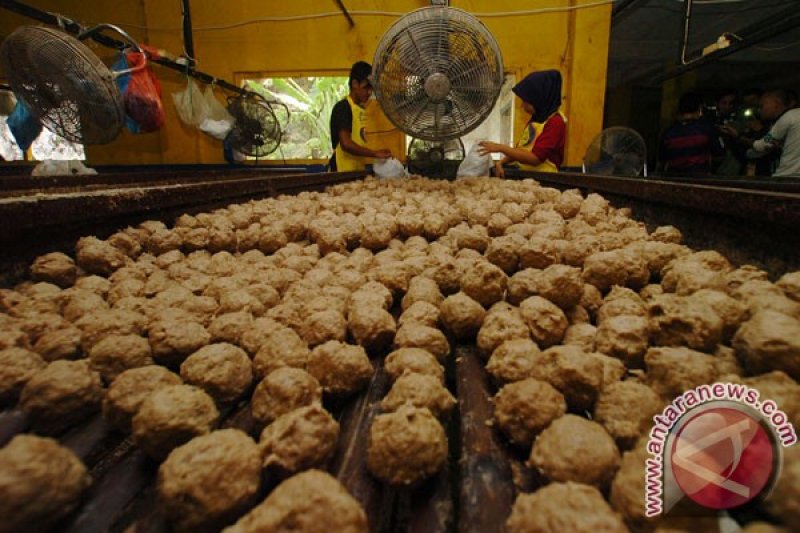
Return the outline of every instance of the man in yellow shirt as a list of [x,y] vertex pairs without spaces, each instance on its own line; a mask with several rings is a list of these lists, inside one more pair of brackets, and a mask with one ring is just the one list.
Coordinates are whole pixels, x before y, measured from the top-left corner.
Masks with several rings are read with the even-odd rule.
[[370,158],[388,158],[392,156],[391,151],[387,149],[372,150],[366,146],[366,116],[365,107],[373,91],[369,78],[372,68],[367,62],[359,61],[352,66],[349,78],[349,93],[347,97],[336,104],[333,108],[330,121],[331,139],[334,151],[330,164],[331,171],[337,171],[341,172],[363,170],[368,163]]

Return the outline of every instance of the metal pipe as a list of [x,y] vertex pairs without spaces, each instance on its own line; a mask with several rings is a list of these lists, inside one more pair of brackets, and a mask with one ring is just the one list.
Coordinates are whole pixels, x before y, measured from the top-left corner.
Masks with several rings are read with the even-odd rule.
[[791,7],[761,20],[737,32],[741,40],[721,49],[678,66],[664,73],[651,78],[650,83],[657,84],[680,75],[704,65],[714,62],[760,43],[766,40],[800,27],[800,12],[795,7]]
[[351,28],[355,26],[355,23],[352,17],[349,13],[347,9],[344,5],[342,0],[336,0],[336,2],[340,9],[343,13],[347,20]]
[[190,67],[194,67],[196,63],[193,40],[191,14],[190,7],[190,0],[181,0],[183,19],[182,23],[183,35],[184,54],[188,59]]
[[686,57],[686,52],[688,44],[692,11],[693,0],[684,0],[684,14],[682,28],[683,26],[683,37],[678,59],[681,65],[687,64]]

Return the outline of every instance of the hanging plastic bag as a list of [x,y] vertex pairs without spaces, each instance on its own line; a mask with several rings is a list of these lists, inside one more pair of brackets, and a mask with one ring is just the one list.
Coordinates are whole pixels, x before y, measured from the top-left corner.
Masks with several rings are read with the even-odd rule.
[[199,124],[199,128],[205,133],[218,140],[224,140],[227,135],[233,127],[234,123],[234,118],[227,110],[217,99],[214,95],[213,86],[208,86],[203,93],[203,97],[207,111],[207,117]]
[[[164,124],[165,114],[161,98],[161,87],[153,71],[148,66],[132,72],[123,96],[127,116],[138,125],[138,133],[145,133],[159,130]],[[142,65],[146,60],[144,54],[137,52],[130,52],[125,55],[130,68],[136,68]]]
[[471,148],[465,158],[459,166],[457,173],[457,177],[483,177],[488,176],[492,165],[492,161],[489,154],[479,155],[480,144],[476,142]]
[[179,117],[182,122],[187,125],[193,127],[198,127],[208,116],[209,112],[207,103],[200,89],[194,81],[190,78],[187,83],[187,88],[183,91],[171,95]]
[[28,108],[21,101],[17,101],[16,105],[14,109],[7,119],[7,125],[19,147],[23,152],[27,151],[35,139],[38,137],[42,130],[42,124],[30,112]]
[[387,158],[385,159],[375,159],[373,166],[374,175],[379,178],[394,178],[407,177],[408,175],[402,163],[398,160],[394,158]]

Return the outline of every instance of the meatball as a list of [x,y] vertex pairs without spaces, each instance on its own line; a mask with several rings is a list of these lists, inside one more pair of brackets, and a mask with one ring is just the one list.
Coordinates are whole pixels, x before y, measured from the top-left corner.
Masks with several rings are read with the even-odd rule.
[[530,268],[520,271],[511,276],[508,282],[507,289],[507,301],[517,306],[524,300],[529,297],[536,295],[540,287],[540,278],[543,271],[535,269]]
[[81,422],[99,409],[103,395],[102,383],[99,374],[90,369],[88,362],[59,360],[51,363],[28,380],[21,392],[19,405],[27,414],[32,426],[37,432],[47,434],[57,434],[74,424]]
[[393,381],[397,379],[405,373],[415,373],[427,375],[435,377],[438,381],[443,382],[444,378],[444,369],[433,354],[423,349],[417,348],[401,348],[388,354],[385,360],[385,370],[390,379]]
[[514,444],[524,447],[529,447],[537,435],[554,421],[566,413],[566,403],[563,395],[549,384],[535,379],[530,378],[505,385],[493,399],[495,421],[500,430],[507,435]]
[[311,350],[306,367],[307,371],[319,381],[325,393],[337,396],[347,396],[360,391],[366,387],[372,377],[374,369],[363,347],[355,345],[346,344],[338,341],[329,341]]
[[538,345],[544,348],[557,344],[562,340],[568,326],[568,321],[563,311],[550,301],[538,296],[533,296],[523,301],[520,305],[520,312],[523,319],[529,328],[531,336]]
[[393,296],[391,291],[384,285],[376,281],[369,281],[351,294],[350,299],[349,308],[351,309],[356,306],[365,305],[369,303],[373,303],[389,311],[393,302]]
[[79,239],[76,245],[76,263],[85,271],[103,276],[108,276],[116,270],[124,266],[128,258],[119,250],[110,244],[95,237],[90,236]]
[[150,323],[148,330],[148,336],[151,346],[154,359],[161,364],[176,367],[182,363],[188,355],[198,350],[211,342],[211,336],[203,325],[187,318],[181,319],[172,319],[156,320]]
[[602,363],[602,389],[622,379],[625,375],[627,371],[625,366],[619,359],[595,352],[586,354]]
[[93,346],[89,353],[90,368],[99,373],[106,383],[110,383],[120,374],[126,370],[153,364],[152,354],[150,345],[146,338],[136,335],[112,335],[105,338]]
[[743,362],[745,367],[749,373],[756,374],[767,372],[773,370],[781,370],[796,380],[800,380],[800,322],[796,319],[774,311],[763,311],[757,313],[740,327],[733,339],[733,346],[739,359]]
[[669,294],[665,294],[654,298],[648,302],[649,327],[651,340],[654,344],[662,346],[687,346],[692,349],[711,351],[721,342],[724,324],[722,320],[710,305],[702,301]]
[[540,351],[536,343],[529,339],[512,339],[501,344],[492,354],[486,366],[487,372],[499,383],[505,383],[519,381],[535,375],[537,365],[541,363],[539,357]]
[[648,349],[645,359],[648,380],[653,389],[664,398],[672,399],[700,385],[713,383],[718,376],[714,356],[681,347],[674,348],[662,347]]
[[579,483],[567,482],[565,483],[552,483],[531,494],[520,494],[515,501],[509,518],[506,524],[509,533],[548,533],[552,531],[568,531],[574,533],[594,533],[600,531],[607,533],[624,533],[628,531],[619,515],[613,511],[597,488]]
[[17,400],[26,383],[47,366],[45,361],[36,353],[23,348],[11,347],[0,351],[0,405],[13,405]]
[[544,351],[538,359],[542,362],[535,367],[533,377],[546,381],[552,385],[564,395],[570,409],[577,411],[590,410],[603,386],[604,374],[604,367],[600,359],[591,354],[586,353],[576,346],[561,345],[552,347]]
[[648,348],[648,320],[641,316],[621,315],[604,320],[598,327],[594,339],[596,350],[605,354],[616,357],[623,361],[628,368],[641,368],[643,364],[643,357]]
[[103,399],[102,408],[104,419],[117,430],[124,432],[130,432],[132,418],[138,411],[144,401],[155,391],[166,386],[182,384],[178,375],[161,366],[151,365],[124,371],[115,378],[108,389]]
[[437,284],[433,279],[423,276],[416,276],[410,280],[408,290],[401,301],[401,307],[403,312],[416,302],[426,302],[438,307],[442,302],[444,298]]
[[706,304],[722,319],[723,323],[722,340],[729,341],[745,318],[747,310],[745,305],[723,292],[716,290],[706,289],[702,289],[690,295],[690,299],[700,301]]
[[520,248],[518,252],[520,269],[543,269],[560,261],[561,257],[559,249],[554,242],[549,239],[538,237],[531,237],[527,243]]
[[646,461],[650,458],[647,448],[647,439],[641,439],[632,450],[624,453],[617,473],[612,482],[609,500],[613,509],[622,515],[628,525],[636,531],[644,530],[646,525],[653,524],[655,520],[648,519],[646,515],[645,484]]
[[329,309],[324,311],[320,311],[312,313],[304,318],[302,326],[299,328],[299,332],[304,341],[311,347],[330,341],[344,341],[347,333],[347,320],[344,314],[334,309]]
[[259,443],[264,468],[275,469],[282,474],[290,474],[316,467],[322,467],[334,453],[339,436],[339,425],[320,404],[313,404],[293,410],[280,416],[263,430]]
[[22,434],[14,437],[0,452],[0,495],[0,514],[3,518],[2,531],[43,531],[51,529],[54,524],[71,513],[79,504],[83,493],[91,485],[91,478],[81,460],[70,450],[52,439]]
[[167,516],[177,529],[183,531],[218,528],[241,515],[257,498],[261,482],[261,461],[258,446],[247,434],[235,429],[224,429],[200,436],[173,450],[159,468],[157,484],[159,503]]
[[450,413],[456,402],[450,392],[445,388],[437,377],[418,373],[407,373],[397,378],[388,393],[381,403],[381,408],[385,411],[389,412],[398,410],[402,405],[409,404],[416,407],[429,409],[434,416],[441,417]]
[[551,265],[540,272],[536,279],[535,289],[537,294],[552,302],[562,309],[566,310],[578,305],[583,295],[583,282],[581,276],[581,269],[565,265]]
[[441,321],[445,328],[451,332],[458,339],[468,339],[474,337],[480,328],[486,315],[486,312],[480,303],[462,292],[458,292],[445,298],[440,307],[440,315]]
[[593,285],[600,291],[605,292],[615,285],[624,286],[628,280],[628,275],[625,263],[625,257],[619,249],[613,251],[597,252],[588,256],[585,261],[582,275],[585,282]]
[[779,408],[785,412],[793,426],[796,428],[800,427],[800,385],[785,373],[781,371],[775,371],[744,379],[744,384],[759,390],[762,403],[766,399],[772,399],[778,404]]
[[238,347],[227,343],[219,343],[206,346],[190,355],[180,366],[180,374],[185,382],[203,389],[217,401],[223,403],[235,401],[243,395],[250,388],[253,379],[252,364],[245,351]]
[[294,330],[281,325],[265,335],[261,347],[256,354],[253,360],[253,369],[256,379],[262,379],[271,372],[280,367],[305,368],[311,353],[307,345]]
[[375,416],[370,429],[367,456],[367,466],[370,472],[379,479],[392,485],[408,486],[416,484],[437,473],[442,467],[447,459],[448,449],[447,439],[443,427],[428,409],[404,405],[394,412]]
[[612,438],[600,424],[571,414],[567,414],[556,420],[540,434],[533,445],[529,465],[538,469],[551,481],[562,482],[572,481],[592,485],[603,486],[612,480],[620,462],[620,454]]
[[169,385],[155,390],[143,402],[132,420],[133,441],[146,453],[157,460],[163,459],[175,448],[197,436],[209,433],[218,420],[219,414],[212,398],[200,388],[187,385]]
[[784,450],[784,467],[774,489],[765,502],[766,511],[778,518],[788,527],[793,528],[800,520],[800,447],[796,444]]
[[34,281],[40,281],[49,282],[64,288],[72,286],[76,279],[77,275],[77,269],[74,260],[63,253],[53,252],[37,257],[32,264],[30,269],[31,277]]
[[79,329],[71,325],[67,325],[58,329],[47,331],[39,337],[32,348],[46,361],[52,361],[60,359],[77,359],[81,353],[80,342],[81,333]]
[[304,370],[284,366],[273,371],[264,378],[256,387],[251,400],[251,409],[253,418],[258,425],[263,426],[271,423],[278,417],[298,408],[321,402],[322,398],[322,387],[314,377]]
[[253,316],[248,312],[241,311],[218,315],[212,321],[208,328],[212,342],[223,342],[237,345],[241,344],[242,337],[247,330],[251,329],[254,321]]
[[226,529],[225,533],[244,533],[256,531],[294,531],[306,533],[368,533],[367,517],[360,505],[335,478],[324,472],[312,469],[296,475],[284,481],[273,490],[267,498],[232,526]]
[[443,361],[450,353],[450,346],[444,334],[439,329],[412,323],[403,326],[399,328],[395,337],[394,343],[397,348],[421,348],[435,355],[439,361]]
[[144,333],[146,324],[146,317],[136,312],[116,310],[98,311],[85,314],[74,324],[81,330],[81,346],[84,352],[88,353],[92,347],[104,338],[111,335],[126,335],[131,334],[140,335]]
[[597,331],[596,327],[588,323],[578,323],[569,326],[566,331],[562,343],[565,345],[575,345],[587,352],[593,352],[595,349],[595,340]]
[[607,386],[602,390],[597,400],[594,410],[594,420],[602,425],[615,440],[620,449],[631,449],[640,436],[647,432],[653,424],[653,417],[660,412],[663,407],[663,402],[657,393],[648,386],[632,381],[618,381]]
[[347,327],[356,343],[371,351],[379,351],[391,345],[396,332],[396,325],[393,316],[383,308],[374,305],[372,306],[361,306],[351,309],[348,315]]
[[440,311],[439,307],[424,301],[418,301],[413,304],[403,311],[398,319],[397,324],[400,328],[404,325],[414,323],[435,328],[439,326],[440,318]]
[[477,343],[482,355],[488,358],[500,344],[508,340],[517,339],[530,339],[530,331],[518,308],[507,305],[498,304],[491,308],[485,317],[477,336]]
[[463,273],[460,280],[461,290],[467,295],[485,307],[488,307],[504,298],[507,282],[507,276],[500,268],[486,261],[478,261]]
[[782,290],[786,295],[788,297],[795,301],[800,302],[800,271],[786,273],[776,282],[776,286]]

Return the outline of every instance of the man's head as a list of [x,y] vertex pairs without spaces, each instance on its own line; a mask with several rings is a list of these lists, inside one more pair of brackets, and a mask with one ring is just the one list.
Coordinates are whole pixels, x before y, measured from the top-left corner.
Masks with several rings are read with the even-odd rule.
[[349,79],[350,94],[355,103],[362,106],[369,100],[373,90],[369,79],[372,72],[371,65],[363,61],[354,63],[351,69]]
[[737,94],[735,90],[729,89],[718,92],[716,104],[717,106],[717,114],[721,117],[726,117],[730,115],[734,112],[737,98]]
[[683,115],[700,114],[702,109],[702,99],[700,95],[693,92],[683,94],[680,98],[678,108],[679,114]]
[[791,107],[791,98],[788,92],[782,89],[773,89],[765,92],[762,96],[760,102],[760,115],[763,120],[772,120],[776,119],[788,109]]

